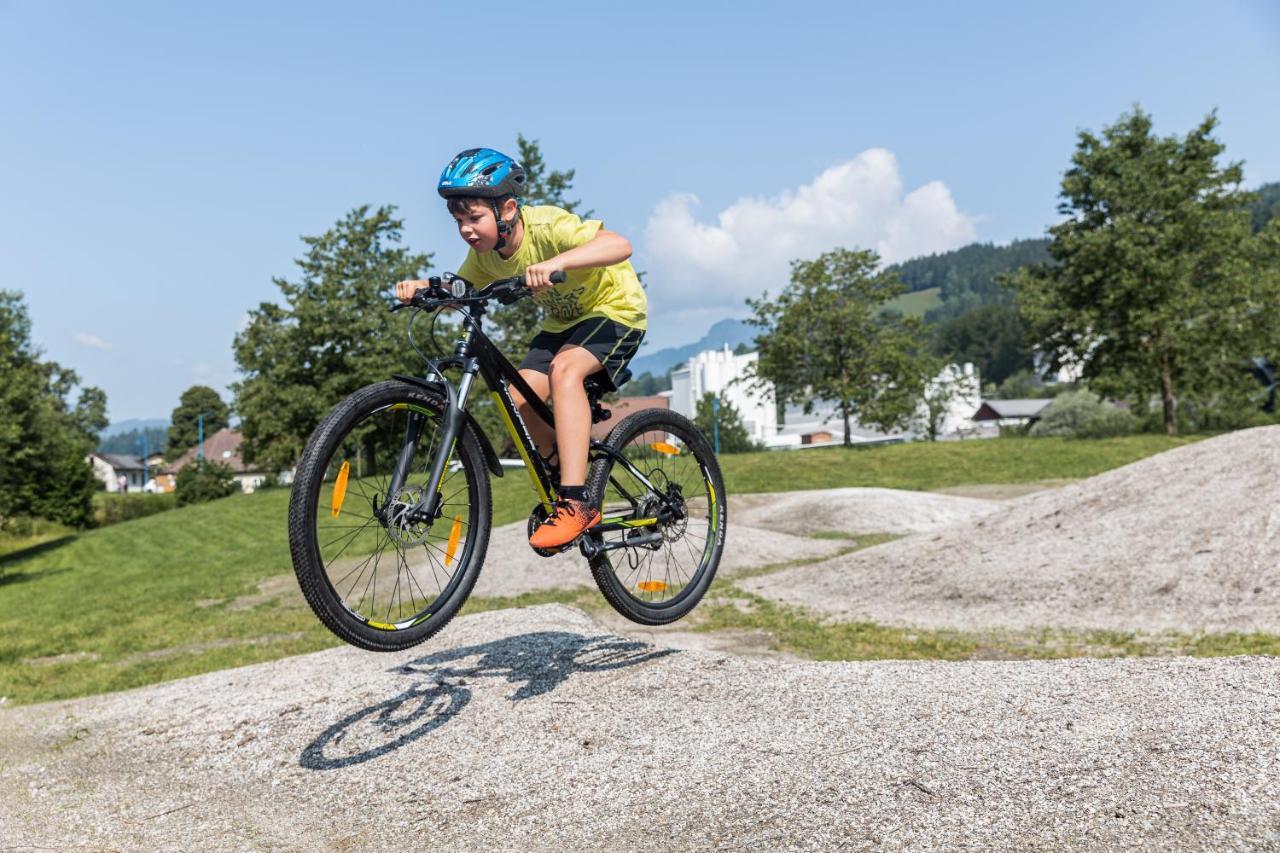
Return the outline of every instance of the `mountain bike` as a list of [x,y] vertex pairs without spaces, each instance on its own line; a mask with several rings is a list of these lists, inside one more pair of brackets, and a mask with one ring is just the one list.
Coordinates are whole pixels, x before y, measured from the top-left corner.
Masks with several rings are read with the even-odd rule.
[[[483,331],[483,319],[493,301],[508,305],[531,295],[521,275],[480,288],[448,273],[391,310],[411,309],[408,341],[427,363],[424,377],[401,375],[360,389],[338,404],[317,426],[301,455],[291,493],[288,524],[292,562],[304,596],[319,619],[343,641],[373,651],[398,651],[422,642],[441,630],[463,605],[476,583],[486,554],[492,521],[491,476],[505,473],[494,447],[467,406],[478,376],[483,379],[529,476],[538,502],[528,518],[529,532],[550,515],[559,487],[559,469],[540,454],[509,391],[514,386],[538,415],[554,428],[554,414]],[[709,588],[723,551],[727,524],[724,482],[715,456],[704,434],[686,417],[668,409],[648,409],[625,417],[603,441],[591,440],[586,494],[602,508],[602,521],[575,541],[605,599],[624,617],[644,625],[669,624],[690,612]],[[448,307],[463,316],[452,355],[434,360],[421,351],[413,337],[414,320]],[[609,382],[598,372],[584,381],[595,424],[611,417],[601,403]],[[576,546],[571,543],[559,549],[536,551],[549,557]],[[621,387],[631,373],[624,369],[615,382]],[[445,376],[452,369],[461,372],[455,382]]]

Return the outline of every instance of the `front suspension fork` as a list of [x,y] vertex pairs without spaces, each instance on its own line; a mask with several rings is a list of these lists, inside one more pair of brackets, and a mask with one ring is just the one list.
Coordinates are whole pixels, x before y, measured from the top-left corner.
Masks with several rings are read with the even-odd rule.
[[[445,469],[452,454],[465,417],[465,403],[478,369],[476,362],[470,360],[464,368],[456,395],[450,393],[444,413],[441,440],[434,457],[422,497],[406,514],[409,521],[433,521],[439,511],[441,499],[439,489]],[[384,507],[388,506],[403,489],[427,419],[425,415],[415,414],[410,420],[405,439],[389,484]]]

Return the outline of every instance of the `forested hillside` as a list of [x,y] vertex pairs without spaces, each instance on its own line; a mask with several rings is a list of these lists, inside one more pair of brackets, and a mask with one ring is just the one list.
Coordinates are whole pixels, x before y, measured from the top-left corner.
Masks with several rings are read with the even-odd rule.
[[933,323],[956,317],[979,306],[1011,302],[1011,296],[995,282],[998,275],[1013,271],[1022,266],[1049,261],[1047,239],[1016,240],[1007,246],[998,246],[988,243],[975,243],[949,252],[913,259],[889,268],[897,273],[910,293],[938,287],[942,305],[926,313],[926,321]]

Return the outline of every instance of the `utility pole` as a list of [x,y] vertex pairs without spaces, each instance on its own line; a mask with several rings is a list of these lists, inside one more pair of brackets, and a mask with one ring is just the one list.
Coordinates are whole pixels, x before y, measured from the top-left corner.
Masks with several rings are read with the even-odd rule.
[[204,446],[203,423],[204,412],[198,413],[198,442],[197,459],[199,463],[203,463],[204,459]]
[[718,434],[718,414],[720,403],[718,395],[714,395],[712,404],[713,424],[713,443],[714,451],[718,456],[720,449]]
[[145,493],[145,488],[149,478],[149,470],[148,461],[149,449],[147,427],[143,426],[141,440],[143,448],[142,460],[143,462],[144,475],[142,485],[142,489]]

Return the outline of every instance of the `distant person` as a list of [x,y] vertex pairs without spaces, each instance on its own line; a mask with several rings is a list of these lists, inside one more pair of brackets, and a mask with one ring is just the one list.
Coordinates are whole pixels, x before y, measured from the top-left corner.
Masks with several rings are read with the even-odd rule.
[[126,475],[120,474],[117,479],[118,491],[122,494],[126,494],[128,490],[128,480]]
[[[556,429],[543,422],[515,388],[510,391],[543,457],[558,456],[561,488],[552,514],[529,536],[533,547],[551,549],[570,543],[600,521],[599,496],[588,498],[585,487],[591,420],[590,408],[583,382],[587,376],[601,372],[605,387],[616,390],[615,380],[638,350],[647,329],[647,299],[629,259],[633,248],[624,236],[605,229],[599,220],[586,220],[555,206],[524,206],[520,198],[527,179],[521,164],[493,149],[477,148],[461,152],[444,169],[437,188],[470,250],[456,274],[477,286],[523,274],[537,304],[543,307],[546,315],[520,367],[520,374],[544,401],[554,401]],[[396,296],[406,302],[429,284],[422,279],[398,282]],[[566,272],[566,281],[553,285],[549,278],[556,271]]]

